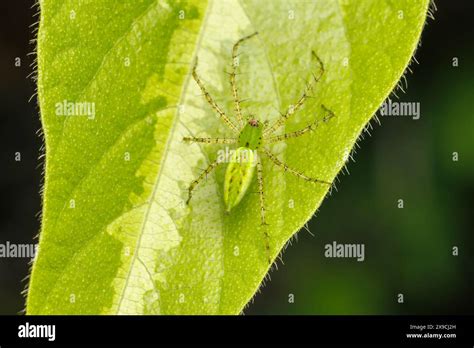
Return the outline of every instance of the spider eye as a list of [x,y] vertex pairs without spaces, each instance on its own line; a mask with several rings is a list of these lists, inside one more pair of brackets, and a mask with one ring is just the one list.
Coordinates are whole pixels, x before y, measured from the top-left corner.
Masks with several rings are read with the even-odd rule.
[[250,125],[254,127],[258,127],[258,120],[254,119],[250,119],[249,122]]

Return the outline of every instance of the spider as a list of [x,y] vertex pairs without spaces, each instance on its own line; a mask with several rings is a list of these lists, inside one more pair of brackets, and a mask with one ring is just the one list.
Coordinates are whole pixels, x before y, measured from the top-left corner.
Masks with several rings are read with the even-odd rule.
[[[266,211],[265,204],[263,168],[260,154],[264,155],[276,166],[306,181],[331,186],[330,182],[310,177],[299,171],[290,167],[281,161],[269,150],[264,146],[284,141],[290,138],[296,138],[315,130],[320,122],[316,120],[302,129],[292,132],[279,135],[275,133],[287,120],[303,106],[313,85],[319,81],[324,73],[324,66],[320,58],[312,50],[312,57],[318,62],[320,70],[307,85],[297,103],[288,107],[287,111],[283,114],[270,126],[267,122],[263,123],[252,116],[248,116],[245,121],[242,112],[238,89],[236,83],[237,59],[239,46],[245,41],[250,39],[259,33],[255,32],[238,40],[232,47],[232,69],[230,75],[230,83],[232,90],[234,104],[235,120],[231,120],[218,104],[214,100],[207,91],[197,73],[198,58],[196,58],[192,71],[192,75],[207,101],[220,118],[236,135],[232,138],[183,137],[184,141],[190,143],[221,144],[236,144],[237,148],[232,155],[225,173],[224,184],[224,201],[226,213],[230,213],[233,208],[238,205],[245,195],[253,179],[256,166],[260,207],[260,222],[263,226],[268,225],[265,216]],[[194,190],[199,183],[218,166],[224,162],[216,159],[189,185],[186,205],[190,202]],[[323,105],[320,105],[326,114],[323,119],[324,123],[334,116],[334,113]],[[264,228],[265,240],[266,255],[270,255],[269,236]]]

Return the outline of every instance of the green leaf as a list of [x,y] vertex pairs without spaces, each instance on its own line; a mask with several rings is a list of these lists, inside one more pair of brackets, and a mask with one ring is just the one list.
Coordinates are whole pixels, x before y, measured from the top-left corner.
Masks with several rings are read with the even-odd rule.
[[[237,81],[244,104],[244,115],[251,114],[261,120],[274,120],[301,96],[306,82],[318,69],[311,57],[311,49],[318,53],[327,71],[306,103],[286,124],[286,132],[302,128],[322,115],[321,103],[333,110],[336,116],[312,133],[269,147],[282,161],[312,177],[332,181],[346,162],[354,144],[373,114],[401,77],[419,40],[429,0],[398,0],[287,1],[233,0],[205,2],[200,0],[68,1],[42,0],[38,40],[38,90],[46,147],[46,165],[43,213],[39,252],[33,266],[27,304],[28,314],[239,314],[256,291],[269,268],[263,229],[260,225],[260,207],[255,178],[246,196],[229,215],[224,214],[223,191],[224,166],[207,176],[207,180],[199,184],[189,206],[184,205],[189,185],[225,146],[186,144],[182,136],[226,137],[233,136],[206,102],[190,74],[194,57],[199,56],[198,73],[212,95],[229,115],[234,114],[228,74],[231,62],[230,51],[237,39],[257,31],[259,35],[242,44]],[[267,158],[263,158],[267,222],[272,258],[276,257],[292,235],[300,229],[320,205],[329,188],[325,185],[309,183],[275,168]],[[66,115],[61,104],[86,102],[95,108],[95,117]]]

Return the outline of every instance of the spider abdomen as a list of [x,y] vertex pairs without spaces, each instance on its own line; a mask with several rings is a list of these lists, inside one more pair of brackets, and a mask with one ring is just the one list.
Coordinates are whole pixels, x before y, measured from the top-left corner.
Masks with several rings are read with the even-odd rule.
[[224,199],[226,211],[228,212],[240,202],[245,195],[252,180],[255,168],[256,160],[257,160],[256,155],[253,150],[247,147],[238,147],[231,157],[225,174],[224,185]]

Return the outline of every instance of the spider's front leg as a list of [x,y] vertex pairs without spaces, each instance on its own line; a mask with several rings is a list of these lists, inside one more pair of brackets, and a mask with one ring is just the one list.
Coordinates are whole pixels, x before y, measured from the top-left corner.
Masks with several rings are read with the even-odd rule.
[[192,75],[194,79],[200,88],[206,100],[210,105],[219,115],[222,121],[231,129],[237,134],[240,132],[233,122],[229,119],[225,113],[217,104],[208,92],[203,83],[199,77],[197,73],[198,58],[196,57],[194,65],[192,71]]
[[325,72],[324,65],[322,61],[316,54],[313,50],[312,52],[312,56],[318,63],[320,67],[320,72],[316,75],[313,74],[313,79],[309,82],[307,84],[302,95],[299,99],[296,104],[290,105],[285,113],[281,115],[279,119],[277,119],[273,125],[264,131],[264,135],[269,135],[273,133],[281,127],[287,120],[291,116],[295,113],[302,107],[309,96],[309,92],[313,89],[313,85],[317,83],[321,78]]
[[239,95],[238,90],[236,83],[236,70],[239,65],[238,56],[238,49],[241,44],[245,41],[253,37],[259,33],[257,32],[242,38],[237,41],[234,45],[232,51],[232,70],[230,74],[230,82],[232,90],[234,101],[234,109],[236,116],[238,122],[241,127],[243,126],[243,119],[241,111]]

